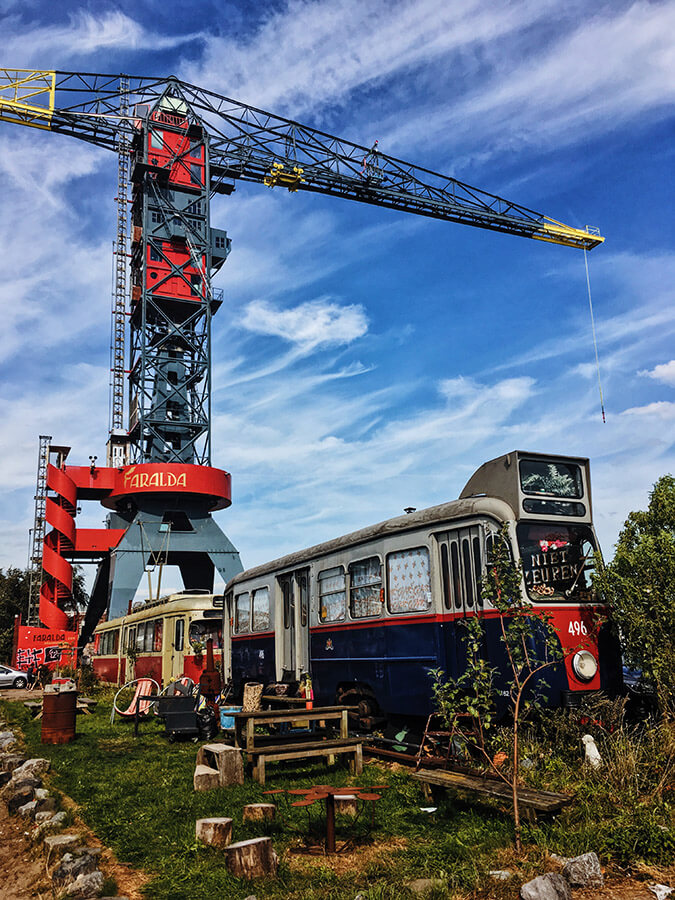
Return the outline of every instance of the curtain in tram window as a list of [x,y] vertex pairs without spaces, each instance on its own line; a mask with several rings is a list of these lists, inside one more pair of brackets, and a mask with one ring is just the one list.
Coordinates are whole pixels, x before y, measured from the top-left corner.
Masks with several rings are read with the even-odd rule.
[[155,623],[154,635],[153,650],[155,652],[161,652],[162,648],[163,626],[163,620],[156,620]]
[[429,552],[426,547],[421,547],[389,554],[387,560],[388,572],[389,608],[391,613],[402,613],[427,610],[431,604],[431,594]]
[[380,615],[381,611],[381,589],[382,585],[381,566],[379,558],[373,557],[361,562],[355,563],[350,566],[351,601],[351,613],[354,618],[365,617]]

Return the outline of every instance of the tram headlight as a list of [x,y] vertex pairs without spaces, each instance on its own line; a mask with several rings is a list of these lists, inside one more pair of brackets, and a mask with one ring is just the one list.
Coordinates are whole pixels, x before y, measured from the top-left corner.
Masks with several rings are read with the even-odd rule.
[[579,680],[584,681],[591,681],[595,676],[598,670],[598,663],[592,653],[587,650],[581,650],[575,654],[572,660],[573,671]]

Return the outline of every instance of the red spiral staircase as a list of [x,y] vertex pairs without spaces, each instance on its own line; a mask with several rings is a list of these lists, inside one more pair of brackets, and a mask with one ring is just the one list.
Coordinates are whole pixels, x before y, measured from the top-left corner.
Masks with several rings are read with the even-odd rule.
[[71,555],[75,548],[76,540],[75,518],[77,503],[77,488],[75,483],[65,472],[50,463],[47,469],[47,488],[53,494],[46,499],[45,515],[47,523],[53,529],[45,536],[43,555],[44,579],[40,593],[39,616],[42,623],[49,629],[64,629],[68,627],[68,616],[61,607],[72,598],[73,568],[66,556]]

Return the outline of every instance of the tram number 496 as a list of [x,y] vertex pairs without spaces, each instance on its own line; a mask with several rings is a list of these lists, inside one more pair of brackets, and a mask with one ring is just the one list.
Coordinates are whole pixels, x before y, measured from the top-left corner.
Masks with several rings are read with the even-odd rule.
[[588,630],[585,624],[579,620],[570,621],[569,625],[568,632],[573,635],[588,635]]

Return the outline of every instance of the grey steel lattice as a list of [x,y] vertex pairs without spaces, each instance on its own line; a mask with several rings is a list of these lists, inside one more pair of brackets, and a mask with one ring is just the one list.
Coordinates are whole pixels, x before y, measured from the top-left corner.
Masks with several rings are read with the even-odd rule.
[[43,576],[42,562],[46,529],[47,469],[52,437],[40,434],[39,443],[34,516],[34,523],[30,535],[29,567],[30,572],[29,599],[27,618],[27,624],[31,626],[39,626],[39,605]]

